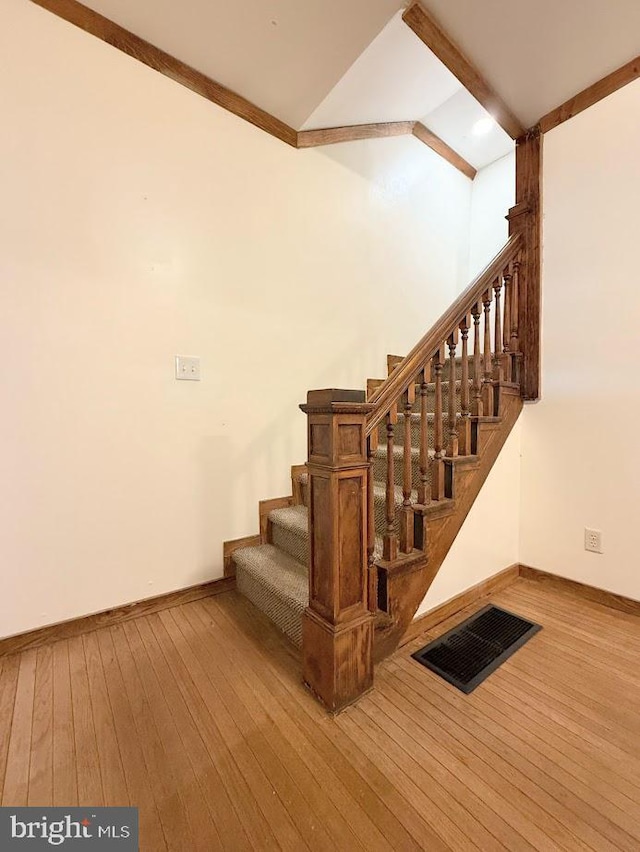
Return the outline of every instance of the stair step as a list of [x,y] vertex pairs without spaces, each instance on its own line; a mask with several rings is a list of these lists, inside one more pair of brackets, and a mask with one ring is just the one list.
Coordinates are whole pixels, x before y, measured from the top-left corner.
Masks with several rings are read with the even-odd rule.
[[[435,382],[430,382],[427,386],[427,413],[434,413],[435,409]],[[447,411],[448,407],[449,392],[450,382],[442,380],[442,399],[443,411]],[[454,383],[455,391],[456,412],[461,412],[461,396],[462,382],[458,380]],[[413,407],[413,412],[421,412],[421,401],[419,392],[416,392],[416,398]],[[469,385],[469,398],[471,402],[472,383],[470,380]]]
[[[308,604],[308,563],[309,553],[308,512],[305,506],[296,506],[285,509],[273,510],[269,515],[273,543],[238,549],[233,553],[237,589],[278,626],[297,647],[301,647],[301,632],[302,616]],[[377,537],[375,542],[374,559],[382,558],[382,537]],[[304,557],[304,564],[287,550],[283,549],[283,545],[294,549]]]
[[302,616],[308,604],[308,572],[306,567],[288,554],[271,544],[265,544],[254,547],[242,548],[234,552],[233,556],[236,569],[236,581],[237,589],[274,622],[291,640],[297,647],[301,647],[301,628]]
[[[268,617],[296,646],[301,647],[302,616],[308,604],[308,581],[309,545],[308,512],[309,480],[307,471],[298,474],[297,480],[304,504],[273,509],[268,515],[269,543],[237,550],[233,555],[238,590]],[[386,428],[382,425],[379,445],[373,457],[375,537],[374,558],[381,561],[383,553],[383,535],[386,530],[386,471],[387,461]],[[396,512],[396,532],[403,502],[404,414],[400,413],[394,433],[394,501]],[[412,503],[417,503],[417,488],[420,482],[419,458],[420,416],[415,410],[411,415]],[[454,501],[447,500],[431,504],[428,513],[435,515],[450,512]],[[429,458],[433,458],[433,431],[434,413],[429,413]],[[446,441],[448,414],[443,412],[443,434]],[[456,386],[457,408],[460,401],[460,382]],[[443,382],[443,390],[447,390],[447,384]]]
[[[427,390],[427,412],[433,414],[435,410],[435,383],[428,383]],[[449,382],[442,380],[442,406],[444,412],[448,411],[449,389]],[[462,383],[459,381],[455,381],[455,406],[458,413],[461,411],[461,393]],[[420,413],[421,409],[421,398],[419,386],[416,386],[415,400],[412,407],[413,413]],[[469,385],[469,401],[472,402],[472,383],[470,380]],[[398,402],[398,413],[402,413],[402,402]]]
[[[271,541],[279,549],[283,551],[291,558],[308,566],[309,559],[308,510],[305,506],[295,506],[274,510],[269,515],[271,530]],[[374,554],[376,559],[382,556],[382,537],[386,531],[386,447],[379,449],[374,460],[374,465],[382,463],[384,467],[384,476],[379,477],[374,473],[374,507],[376,538]],[[394,499],[397,519],[403,503],[402,472],[402,448],[394,448],[395,464],[396,483],[394,487]],[[418,460],[418,471],[411,497],[412,503],[417,503],[417,486],[419,482],[419,452],[414,451]],[[429,457],[433,457],[432,451]]]
[[[413,448],[419,448],[420,442],[421,417],[419,413],[411,413],[411,443]],[[403,447],[404,443],[404,425],[405,417],[404,413],[398,413],[398,421],[394,428],[394,447]],[[434,449],[434,430],[435,416],[432,412],[427,415],[427,421],[429,425],[428,433],[429,449]],[[386,445],[386,425],[384,421],[380,424],[378,435],[379,446]],[[448,431],[448,413],[443,413],[442,417],[444,442],[446,446]],[[458,411],[455,418],[459,421],[461,415]]]
[[[367,398],[369,399],[378,388],[384,383],[385,379],[367,379]],[[442,379],[441,383],[443,395],[448,393],[448,388],[449,384],[448,377],[448,367],[445,372],[443,371]],[[431,381],[427,383],[427,393],[428,397],[435,397],[435,382]],[[455,382],[456,395],[460,395],[462,383],[458,377]],[[416,382],[415,387],[416,400],[419,400],[421,386],[421,382]],[[470,392],[474,383],[470,376],[469,381]]]
[[[374,481],[374,512],[376,535],[376,540],[381,539],[386,531],[386,480],[384,481]],[[441,500],[430,502],[423,513],[435,517],[441,514],[448,514],[455,506],[455,500],[446,497]],[[403,503],[403,486],[397,483],[394,487],[394,500],[396,520],[395,525],[395,532],[399,533],[399,523],[400,513]],[[456,466],[465,467],[473,469],[477,466],[479,461],[478,456],[460,456],[453,460]],[[417,503],[418,495],[416,487],[411,492],[411,504]]]
[[303,505],[298,505],[274,510],[267,515],[271,526],[271,543],[287,553],[293,558],[304,565],[309,565],[308,508]]
[[[374,512],[376,535],[382,537],[386,531],[386,483],[383,481],[374,481]],[[399,524],[400,512],[403,502],[403,489],[401,485],[394,485],[394,492],[395,516],[396,517],[395,526],[396,534],[399,530]],[[411,497],[412,504],[417,502],[417,490],[413,489]]]
[[[232,554],[235,565],[237,589],[270,619],[297,647],[301,647],[301,634],[302,616],[308,604],[308,576],[309,548],[308,507],[299,505],[272,510],[268,516],[272,543],[238,549]],[[386,528],[386,487],[384,481],[374,481],[374,504],[376,533],[374,559],[381,560],[383,552],[382,536]],[[394,501],[398,515],[403,502],[402,485],[396,485],[394,489]],[[452,500],[441,501],[443,509],[454,505]],[[417,489],[412,491],[412,502],[417,502]],[[439,508],[439,503],[433,503],[430,508],[436,513]],[[387,455],[384,447],[380,455]]]
[[[292,558],[308,566],[309,560],[308,508],[304,506],[296,506],[285,509],[274,510],[269,515],[272,544],[286,553]],[[377,535],[374,550],[374,555],[377,560],[382,554],[382,537]],[[378,483],[379,488],[384,488],[383,483]]]
[[[304,559],[304,564],[308,565],[308,510],[306,506],[296,506],[272,511],[269,516],[272,533],[272,540],[293,557],[300,560]],[[382,550],[382,537],[386,530],[386,465],[387,449],[386,445],[379,446],[374,456],[374,509],[376,536],[375,555],[376,559],[380,557]],[[394,446],[394,502],[396,506],[396,528],[403,501],[403,468],[402,464],[404,450],[402,446]],[[412,503],[417,502],[417,489],[420,481],[419,464],[419,451],[412,447]],[[476,461],[477,457],[468,457],[469,463]],[[430,448],[429,455],[431,460],[434,456],[434,451]],[[468,460],[463,457],[459,457],[461,465]],[[305,478],[305,486],[308,481],[308,474],[302,474]],[[431,471],[429,467],[429,483]],[[434,511],[438,504],[434,503]]]
[[[386,445],[379,445],[373,457],[373,462],[374,480],[382,482],[386,482],[387,463],[387,449]],[[396,485],[402,486],[404,475],[404,447],[394,445],[393,453],[394,475],[394,481]],[[420,483],[420,452],[418,448],[411,446],[411,459],[412,481],[413,487],[417,489]],[[434,457],[434,449],[429,450],[429,459]],[[427,471],[428,481],[430,481],[430,466]]]
[[[387,355],[387,364],[388,374],[390,375],[400,363],[404,360],[403,356]],[[455,360],[456,364],[456,377],[459,381],[461,377],[462,369],[462,357],[458,356]],[[474,373],[474,362],[473,355],[468,355],[468,365],[469,377],[473,379]],[[449,362],[447,356],[443,369],[443,378],[448,378]],[[430,373],[434,373],[432,369]]]
[[[386,484],[381,481],[374,481],[374,499],[384,501],[386,498]],[[402,485],[394,485],[394,501],[397,506],[401,506],[403,502],[403,490]],[[417,502],[417,490],[413,489],[412,492],[412,502]]]

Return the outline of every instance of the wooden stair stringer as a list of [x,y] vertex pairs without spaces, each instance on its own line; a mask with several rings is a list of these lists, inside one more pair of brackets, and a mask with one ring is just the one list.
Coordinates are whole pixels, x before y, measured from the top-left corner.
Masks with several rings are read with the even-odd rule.
[[455,510],[428,520],[427,558],[413,561],[411,566],[394,572],[393,568],[387,571],[387,592],[389,619],[385,625],[376,630],[374,641],[374,661],[379,662],[395,651],[444,561],[472,506],[522,410],[523,402],[519,393],[506,391],[501,398],[501,422],[477,422],[480,463],[472,468],[461,467],[456,471]]

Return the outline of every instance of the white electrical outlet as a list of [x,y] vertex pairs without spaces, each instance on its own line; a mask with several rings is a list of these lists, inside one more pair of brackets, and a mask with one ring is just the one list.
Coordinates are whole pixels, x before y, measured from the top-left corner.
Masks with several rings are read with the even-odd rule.
[[602,533],[601,531],[588,528],[585,528],[584,533],[584,547],[586,551],[597,553],[603,553],[602,544]]
[[180,356],[175,356],[175,376],[177,380],[200,381],[200,361],[199,357]]

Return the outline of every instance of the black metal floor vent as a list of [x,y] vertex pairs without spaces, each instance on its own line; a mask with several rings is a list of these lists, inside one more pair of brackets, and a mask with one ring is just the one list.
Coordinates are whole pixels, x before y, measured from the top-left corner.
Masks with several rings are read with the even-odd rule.
[[414,659],[468,695],[507,659],[541,629],[540,625],[535,624],[490,604],[454,628],[413,654]]

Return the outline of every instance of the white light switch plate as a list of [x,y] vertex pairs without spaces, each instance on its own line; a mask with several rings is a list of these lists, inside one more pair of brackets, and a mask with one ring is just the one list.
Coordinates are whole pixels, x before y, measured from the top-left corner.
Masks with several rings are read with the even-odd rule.
[[199,357],[183,356],[175,356],[175,376],[177,380],[200,381],[200,361]]

